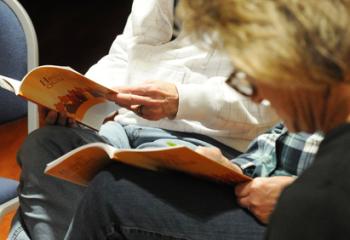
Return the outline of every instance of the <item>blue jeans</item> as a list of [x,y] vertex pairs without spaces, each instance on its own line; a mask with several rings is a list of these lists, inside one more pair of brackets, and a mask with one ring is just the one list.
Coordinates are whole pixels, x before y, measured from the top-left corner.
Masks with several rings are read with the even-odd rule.
[[264,226],[260,225],[251,215],[236,204],[233,187],[211,182],[174,172],[157,172],[140,169],[117,163],[109,166],[97,175],[88,187],[77,209],[66,238],[68,240],[74,239],[145,240],[228,240],[237,239],[244,240],[263,239]]
[[[102,172],[90,186],[85,196],[85,188],[42,174],[46,164],[78,146],[93,142],[105,142],[119,148],[141,148],[165,146],[166,142],[171,141],[194,148],[198,146],[216,146],[221,148],[227,157],[233,157],[238,154],[235,150],[229,148],[210,138],[200,135],[167,131],[161,129],[129,125],[123,126],[115,122],[108,122],[101,129],[99,134],[90,130],[78,128],[71,129],[57,126],[46,127],[38,130],[31,134],[22,146],[18,154],[18,161],[22,168],[19,191],[20,207],[14,219],[9,239],[63,239],[79,203],[82,197],[89,199],[90,190],[95,188],[108,172],[110,176],[114,176],[114,168],[130,168],[130,176],[136,170],[157,176],[157,173],[132,168],[118,164],[113,164],[107,172]],[[239,216],[244,216],[249,219],[251,224],[258,229],[260,238],[264,228],[256,222],[254,218],[243,210],[236,207],[232,189],[230,188],[230,199],[223,197],[224,201],[231,202]],[[139,196],[135,195],[140,205],[139,213],[142,214],[141,209],[148,208],[139,197],[143,197],[141,191]],[[129,213],[133,205],[128,205],[128,201],[119,206]],[[243,222],[237,223],[232,224],[245,231],[248,229]],[[76,220],[79,220],[79,210],[72,224],[72,235],[74,232]],[[183,198],[190,201],[193,196],[190,191],[182,193],[188,196]],[[186,176],[189,187],[191,182],[199,182],[194,178]],[[124,191],[130,186],[120,186],[120,191]],[[137,225],[142,227],[143,222],[141,217]],[[83,201],[79,209],[83,209],[86,205]],[[172,188],[172,185],[164,184],[165,188]],[[131,188],[125,192],[138,192]],[[174,182],[175,185],[182,186],[183,184]],[[165,212],[159,212],[163,216],[167,216]],[[75,238],[73,234],[73,239],[86,239],[79,237]],[[158,182],[157,186],[162,187],[162,183]],[[158,225],[165,221],[160,219]],[[142,178],[142,182],[146,182],[146,178]],[[116,181],[117,185],[124,181]],[[174,175],[169,173],[169,179]],[[150,197],[147,202],[153,202]],[[101,197],[107,195],[99,193]],[[179,208],[179,215],[183,209]],[[205,181],[199,180],[203,185]],[[150,178],[147,182],[153,182]],[[153,204],[157,206],[156,200]],[[119,221],[124,222],[118,217]]]

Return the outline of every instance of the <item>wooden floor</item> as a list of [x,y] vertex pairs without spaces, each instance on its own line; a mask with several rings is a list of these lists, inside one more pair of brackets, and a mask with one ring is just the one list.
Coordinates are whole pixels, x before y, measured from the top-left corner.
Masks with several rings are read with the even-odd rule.
[[[5,124],[0,125],[0,176],[18,180],[19,179],[20,169],[16,162],[16,153],[19,147],[22,143],[27,134],[27,120],[28,119],[24,118],[19,120]],[[13,216],[14,212],[7,214],[0,224],[0,240],[6,239],[11,220]]]
[[16,154],[19,147],[22,143],[27,134],[27,122],[26,118],[24,118],[19,120],[12,122],[0,125],[0,176],[15,179],[19,179],[19,171],[20,169],[16,162]]

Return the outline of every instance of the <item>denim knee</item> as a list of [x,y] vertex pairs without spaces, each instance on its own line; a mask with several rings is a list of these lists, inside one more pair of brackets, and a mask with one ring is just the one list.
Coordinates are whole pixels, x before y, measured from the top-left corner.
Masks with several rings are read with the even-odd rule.
[[60,136],[65,134],[66,130],[64,128],[55,126],[46,126],[36,130],[29,135],[21,146],[17,154],[17,160],[19,165],[22,166],[31,165],[37,165],[37,163],[43,164],[42,160],[46,158],[43,157],[47,145],[57,140],[58,141],[60,140]]
[[[38,167],[43,168],[49,162],[62,155],[68,151],[73,149],[81,145],[85,142],[95,142],[100,139],[95,139],[97,134],[94,134],[93,131],[85,129],[78,129],[70,128],[59,126],[46,126],[36,130],[29,135],[25,140],[18,152],[17,157],[18,164],[23,167]],[[89,135],[96,135],[92,137],[89,137]],[[92,138],[90,140],[85,138]]]

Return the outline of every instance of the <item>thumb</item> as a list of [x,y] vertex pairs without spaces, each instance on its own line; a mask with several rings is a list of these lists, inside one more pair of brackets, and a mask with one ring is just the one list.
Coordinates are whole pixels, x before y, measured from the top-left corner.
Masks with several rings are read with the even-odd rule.
[[108,92],[105,96],[107,100],[115,102],[117,98],[118,93],[116,92]]

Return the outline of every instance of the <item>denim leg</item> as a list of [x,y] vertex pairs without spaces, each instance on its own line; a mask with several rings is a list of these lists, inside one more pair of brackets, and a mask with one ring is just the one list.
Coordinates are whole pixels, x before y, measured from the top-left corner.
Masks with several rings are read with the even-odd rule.
[[180,132],[161,129],[160,128],[146,127],[134,125],[123,125],[124,129],[128,137],[130,144],[131,148],[146,148],[163,147],[167,147],[169,141],[178,145],[183,145],[188,147],[194,149],[199,146],[210,147],[214,146],[219,148],[225,156],[229,159],[233,158],[240,154],[240,152],[221,143],[209,137],[199,134]]
[[12,240],[27,240],[31,239],[24,228],[24,224],[22,224],[20,217],[20,211],[17,211],[13,219],[12,220],[12,225],[7,239]]
[[183,174],[171,172],[155,172],[136,168],[117,163],[109,166],[106,170],[99,173],[89,186],[77,209],[73,222],[65,239],[107,239],[130,240],[212,240],[230,240],[234,239],[249,240],[262,239],[265,227],[257,222],[255,218],[243,209],[237,206],[233,187],[202,180]]
[[20,180],[19,193],[20,207],[14,220],[9,239],[26,239],[24,234],[17,235],[22,227],[32,239],[62,239],[67,229],[78,202],[84,192],[84,188],[80,186],[43,174],[46,164],[59,157],[69,151],[81,145],[93,142],[106,142],[106,140],[98,135],[93,131],[87,129],[77,128],[68,128],[56,126],[50,126],[39,129],[28,136],[18,153],[18,162],[22,169]]
[[108,140],[109,144],[117,148],[123,149],[127,149],[131,148],[128,137],[123,125],[119,124],[118,122],[110,121],[102,125],[102,126],[98,134]]
[[[18,155],[18,161],[22,168],[21,181],[19,192],[21,207],[17,213],[9,239],[27,239],[24,234],[15,234],[24,229],[33,239],[62,239],[78,201],[81,197],[84,189],[76,185],[44,175],[43,171],[47,163],[55,159],[65,153],[79,146],[93,142],[107,142],[116,147],[121,148],[125,148],[136,147],[141,148],[166,146],[167,141],[171,140],[176,143],[194,147],[199,145],[204,146],[209,146],[213,145],[222,148],[218,142],[209,140],[199,140],[204,136],[195,138],[192,134],[178,133],[155,128],[141,127],[132,125],[122,126],[115,122],[109,122],[104,125],[99,132],[100,136],[94,132],[86,129],[69,129],[56,126],[46,127],[35,132],[29,136],[23,145]],[[237,154],[234,150],[229,149],[230,154]],[[131,141],[129,145],[129,137]]]

